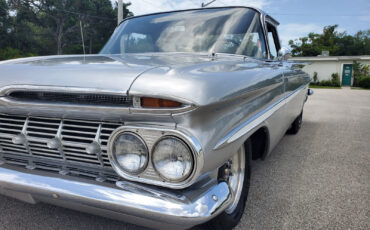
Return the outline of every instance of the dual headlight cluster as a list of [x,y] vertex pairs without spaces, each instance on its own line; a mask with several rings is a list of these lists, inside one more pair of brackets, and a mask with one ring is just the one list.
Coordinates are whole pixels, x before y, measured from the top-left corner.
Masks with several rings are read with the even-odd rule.
[[113,136],[111,140],[110,156],[112,163],[116,170],[123,171],[125,175],[138,176],[146,170],[150,162],[155,170],[162,179],[168,182],[180,182],[186,180],[192,173],[194,165],[194,161],[192,152],[188,145],[184,141],[177,137],[173,136],[164,136],[158,139],[152,147],[150,152],[145,141],[139,135],[133,132],[123,131]]

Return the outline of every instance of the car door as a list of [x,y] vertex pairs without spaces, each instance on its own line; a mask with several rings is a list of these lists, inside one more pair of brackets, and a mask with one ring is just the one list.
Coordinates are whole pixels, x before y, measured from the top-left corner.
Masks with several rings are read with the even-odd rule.
[[[305,82],[307,82],[306,75],[302,70],[303,65],[282,60],[283,61],[279,61],[279,65],[284,69],[284,94],[283,92],[285,104],[284,109],[284,119],[281,124],[284,129],[288,129],[291,124],[300,113],[301,113],[306,94],[303,88],[305,86]],[[269,45],[270,55],[272,59],[276,59],[278,55],[278,52],[281,48],[279,40],[276,26],[268,21],[266,21],[266,26],[268,41]]]
[[270,118],[270,124],[271,126],[269,131],[273,133],[269,136],[274,137],[277,137],[271,140],[271,147],[275,146],[285,134],[290,125],[286,118],[287,109],[284,100],[286,93],[286,78],[285,76],[286,68],[278,59],[278,52],[280,49],[280,43],[277,32],[276,25],[266,19],[265,24],[266,36],[269,52],[269,58],[268,62],[273,66],[275,72],[279,72],[281,75],[281,94],[277,102],[280,104],[276,105],[281,107],[275,112],[275,115]]
[[286,105],[286,117],[290,125],[302,111],[306,95],[306,90],[305,86],[306,78],[306,73],[302,72],[301,65],[289,63],[285,65],[287,70],[284,72],[285,89]]

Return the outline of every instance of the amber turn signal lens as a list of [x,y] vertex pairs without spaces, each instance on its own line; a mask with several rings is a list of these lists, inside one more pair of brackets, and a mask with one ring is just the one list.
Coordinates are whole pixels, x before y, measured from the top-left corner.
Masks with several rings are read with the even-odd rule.
[[141,105],[142,107],[157,108],[177,108],[182,106],[182,104],[178,102],[164,99],[152,98],[144,97],[142,98],[141,99]]

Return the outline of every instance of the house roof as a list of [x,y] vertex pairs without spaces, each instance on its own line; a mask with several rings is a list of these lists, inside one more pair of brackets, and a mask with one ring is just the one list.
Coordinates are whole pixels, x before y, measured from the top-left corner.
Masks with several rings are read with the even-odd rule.
[[370,55],[365,55],[361,56],[320,56],[302,57],[293,57],[288,60],[297,61],[359,61],[370,60]]

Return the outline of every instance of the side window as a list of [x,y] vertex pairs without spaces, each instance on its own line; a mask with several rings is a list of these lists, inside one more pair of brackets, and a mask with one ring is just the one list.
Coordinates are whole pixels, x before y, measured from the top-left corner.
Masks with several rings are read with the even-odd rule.
[[265,46],[265,42],[262,25],[261,25],[259,17],[256,15],[253,19],[249,27],[247,32],[242,38],[241,43],[241,47],[244,47],[244,50],[241,52],[237,51],[236,53],[261,59],[263,59],[267,58],[267,47]]
[[278,52],[280,49],[280,43],[278,39],[276,28],[276,27],[272,25],[267,22],[268,38],[269,47],[271,55],[271,58],[274,59],[277,57]]

